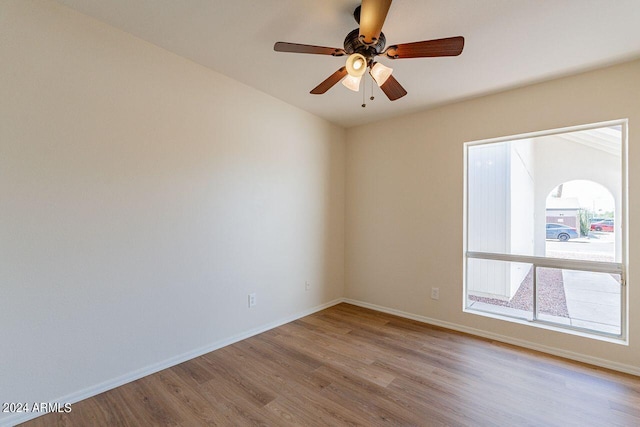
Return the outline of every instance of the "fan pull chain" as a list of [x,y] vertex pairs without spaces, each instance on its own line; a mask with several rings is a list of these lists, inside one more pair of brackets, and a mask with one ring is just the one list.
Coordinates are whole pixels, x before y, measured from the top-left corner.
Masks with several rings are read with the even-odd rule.
[[373,101],[374,99],[374,94],[373,96],[374,88],[374,82],[372,77],[371,82],[371,95],[370,100]]
[[362,108],[365,108],[366,106],[365,100],[366,82],[366,73],[365,75],[365,82],[364,80],[362,87],[363,85],[363,99]]

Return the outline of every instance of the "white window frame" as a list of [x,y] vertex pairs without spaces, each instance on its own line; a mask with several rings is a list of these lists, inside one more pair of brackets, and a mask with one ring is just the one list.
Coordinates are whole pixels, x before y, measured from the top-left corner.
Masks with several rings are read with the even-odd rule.
[[[628,189],[628,166],[627,162],[628,132],[628,119],[615,120],[508,136],[468,142],[464,143],[464,193],[463,208],[464,212],[463,227],[463,312],[532,326],[621,344],[628,345],[628,326],[629,322],[627,274],[628,266],[628,211],[627,207]],[[468,251],[468,226],[469,222],[468,207],[468,153],[469,147],[552,135],[600,128],[609,126],[621,126],[621,213],[620,217],[621,255],[620,262],[603,262],[520,255]],[[621,331],[619,335],[554,323],[538,318],[538,308],[536,302],[536,277],[535,270],[539,267],[585,271],[602,273],[619,274],[621,279]],[[531,264],[534,270],[533,278],[533,308],[531,317],[525,320],[521,318],[467,307],[468,300],[467,287],[467,271],[469,259],[478,259]]]

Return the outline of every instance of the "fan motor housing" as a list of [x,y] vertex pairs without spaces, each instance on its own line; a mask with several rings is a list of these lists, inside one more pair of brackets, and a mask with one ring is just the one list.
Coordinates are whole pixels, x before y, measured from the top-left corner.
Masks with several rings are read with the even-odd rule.
[[359,28],[356,28],[347,35],[344,41],[344,49],[348,54],[359,53],[366,57],[368,61],[383,51],[386,43],[386,38],[382,32],[375,44],[369,45],[363,43],[359,36]]

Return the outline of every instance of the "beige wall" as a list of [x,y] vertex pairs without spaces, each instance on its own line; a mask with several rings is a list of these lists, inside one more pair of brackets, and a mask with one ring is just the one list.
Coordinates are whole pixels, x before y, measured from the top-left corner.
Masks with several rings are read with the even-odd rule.
[[[222,342],[295,316],[343,296],[344,258],[344,130],[325,121],[221,75],[52,2],[23,0],[0,1],[0,290],[0,402],[46,402],[86,394]],[[248,309],[247,295],[256,292],[258,306]]]
[[[418,316],[465,330],[472,330],[490,336],[506,338],[511,341],[640,373],[640,293],[637,289],[636,268],[640,261],[640,236],[634,224],[640,222],[639,189],[633,184],[640,180],[640,170],[631,166],[629,173],[629,293],[630,331],[629,346],[598,341],[470,314],[463,313],[462,265],[463,261],[463,142],[624,118],[630,119],[629,165],[640,163],[636,128],[640,125],[640,102],[638,98],[640,79],[640,60],[621,65],[471,100],[348,130],[347,137],[346,296],[355,300]],[[430,300],[431,287],[440,287],[440,301]]]

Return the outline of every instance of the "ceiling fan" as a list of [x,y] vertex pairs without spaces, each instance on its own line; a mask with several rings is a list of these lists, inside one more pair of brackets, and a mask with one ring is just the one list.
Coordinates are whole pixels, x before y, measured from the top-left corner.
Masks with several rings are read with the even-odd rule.
[[344,48],[335,48],[293,43],[283,42],[274,43],[274,51],[284,52],[340,56],[349,55],[346,64],[309,92],[313,94],[323,94],[344,78],[343,85],[352,90],[358,91],[361,79],[368,67],[370,75],[390,100],[394,101],[404,96],[408,93],[391,74],[393,70],[374,60],[379,55],[393,60],[397,59],[431,57],[454,56],[460,55],[464,46],[464,38],[460,36],[447,38],[392,45],[385,48],[386,37],[381,31],[392,0],[362,0],[361,5],[354,10],[354,17],[359,27],[348,34],[344,40]]

